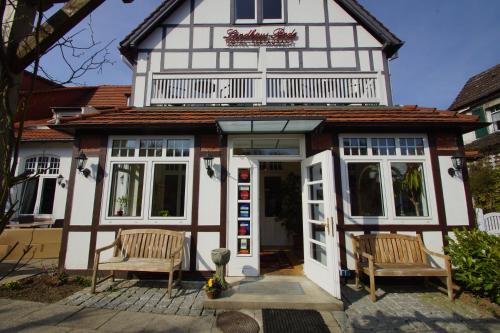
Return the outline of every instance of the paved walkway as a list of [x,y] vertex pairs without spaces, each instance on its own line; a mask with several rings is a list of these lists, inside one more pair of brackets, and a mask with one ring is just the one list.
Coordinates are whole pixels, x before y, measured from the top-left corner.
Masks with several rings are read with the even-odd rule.
[[460,301],[450,302],[446,295],[432,288],[426,289],[419,287],[392,287],[382,286],[377,292],[379,298],[376,303],[370,302],[367,291],[355,290],[352,285],[342,287],[342,292],[346,308],[345,312],[338,312],[334,313],[344,332],[368,332],[372,331],[379,332],[451,332],[455,333],[466,332],[500,332],[500,320],[489,313],[480,311],[477,307],[465,304]]

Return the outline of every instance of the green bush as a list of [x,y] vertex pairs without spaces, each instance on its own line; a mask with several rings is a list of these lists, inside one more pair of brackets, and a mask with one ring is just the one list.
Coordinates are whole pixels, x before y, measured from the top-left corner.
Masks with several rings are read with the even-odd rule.
[[80,276],[75,276],[73,279],[74,282],[84,287],[90,287],[91,285],[91,280],[87,278]]
[[475,294],[488,297],[498,304],[500,304],[500,237],[488,234],[478,230],[455,230],[456,241],[448,236],[449,244],[446,248],[447,253],[450,255],[454,273],[454,279],[461,285]]
[[482,208],[485,213],[500,211],[500,167],[493,168],[489,163],[477,162],[470,165],[469,171],[470,169],[469,179],[471,192],[476,208]]

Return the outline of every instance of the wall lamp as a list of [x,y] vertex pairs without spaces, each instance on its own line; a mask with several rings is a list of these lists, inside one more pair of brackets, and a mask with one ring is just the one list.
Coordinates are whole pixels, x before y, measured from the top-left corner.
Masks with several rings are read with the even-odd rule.
[[461,173],[464,167],[466,162],[466,156],[459,153],[455,153],[451,158],[452,160],[453,168],[449,168],[448,171],[449,175],[453,177],[459,172]]
[[213,164],[213,156],[209,155],[208,155],[204,157],[203,158],[204,162],[206,170],[207,170],[207,174],[211,179],[214,175]]
[[57,178],[57,184],[63,188],[65,188],[67,184],[66,180],[65,180],[63,175],[59,174]]
[[77,163],[77,170],[84,175],[85,179],[86,178],[91,174],[91,171],[87,168],[85,168],[86,163],[88,158],[87,157],[83,152],[80,152],[80,153],[75,159]]

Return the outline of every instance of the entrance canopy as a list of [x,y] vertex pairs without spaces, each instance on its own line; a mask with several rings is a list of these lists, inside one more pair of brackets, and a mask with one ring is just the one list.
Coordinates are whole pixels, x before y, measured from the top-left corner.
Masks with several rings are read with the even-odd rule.
[[315,130],[327,119],[323,117],[310,117],[296,118],[284,117],[282,118],[222,118],[215,121],[220,132],[230,134],[237,134],[274,133],[307,133]]

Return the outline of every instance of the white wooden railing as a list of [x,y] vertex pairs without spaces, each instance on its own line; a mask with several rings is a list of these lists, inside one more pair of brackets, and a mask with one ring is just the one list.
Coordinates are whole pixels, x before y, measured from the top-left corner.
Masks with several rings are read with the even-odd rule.
[[209,73],[187,74],[154,74],[152,81],[152,87],[150,105],[179,104],[251,104],[294,103],[351,104],[372,103],[386,105],[385,90],[383,86],[383,77],[375,73],[310,73],[243,72],[239,73]]
[[479,230],[484,231],[490,234],[495,235],[500,235],[500,212],[496,212],[484,214],[482,209],[478,208],[476,210],[477,221]]

